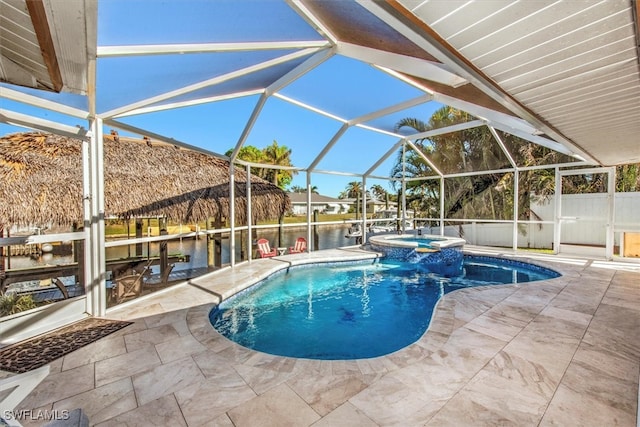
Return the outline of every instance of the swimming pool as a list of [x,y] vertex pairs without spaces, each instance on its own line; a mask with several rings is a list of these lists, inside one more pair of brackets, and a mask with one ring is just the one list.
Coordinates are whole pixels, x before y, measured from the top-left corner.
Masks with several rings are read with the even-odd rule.
[[464,256],[464,275],[448,278],[424,271],[411,262],[389,259],[372,262],[346,262],[293,267],[275,274],[220,304],[209,315],[211,323],[221,334],[243,346],[266,353],[290,357],[327,360],[343,360],[375,357],[391,353],[407,346],[419,339],[428,328],[437,301],[445,294],[457,289],[503,283],[520,283],[559,277],[558,273],[548,269],[520,262],[488,257]]

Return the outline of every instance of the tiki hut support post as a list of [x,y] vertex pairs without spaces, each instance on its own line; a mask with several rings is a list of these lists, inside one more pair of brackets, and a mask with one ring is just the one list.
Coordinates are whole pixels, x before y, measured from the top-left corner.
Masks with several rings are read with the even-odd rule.
[[[143,236],[143,219],[141,218],[136,218],[135,221],[135,235],[136,239],[141,239]],[[139,257],[141,257],[143,253],[143,244],[141,243],[136,243],[135,251],[135,255]]]
[[[161,277],[164,277],[164,274],[168,267],[168,247],[167,249],[168,244],[166,240],[160,242],[159,250],[160,264],[160,271]],[[158,218],[159,226],[159,235],[168,235],[167,228],[167,218],[165,217]]]
[[[218,268],[222,267],[222,233],[215,233],[213,238],[214,244],[213,252],[214,262],[214,266]],[[220,215],[216,216],[213,226],[214,229],[219,230],[223,227],[223,223]]]
[[[206,241],[207,247],[207,267],[211,268],[215,266],[214,251],[214,243],[213,234],[207,233],[206,237],[207,243]],[[208,218],[206,222],[207,226],[207,230],[209,228],[209,224],[213,224],[213,221]]]
[[[3,280],[5,276],[5,259],[4,254],[5,252],[4,247],[0,246],[0,292],[4,292],[5,287],[4,286]],[[4,225],[0,223],[0,238],[4,238]],[[10,248],[8,247],[6,252],[10,252]]]
[[[222,265],[222,237],[221,233],[207,233],[207,265],[209,268],[214,267],[220,268]],[[207,227],[216,230],[222,229],[222,221],[220,215],[218,215],[211,221],[207,220]]]
[[319,233],[317,224],[318,220],[318,210],[314,208],[313,215],[313,219],[314,223],[313,228],[313,237],[314,235],[313,241],[313,246],[315,251],[319,250]]

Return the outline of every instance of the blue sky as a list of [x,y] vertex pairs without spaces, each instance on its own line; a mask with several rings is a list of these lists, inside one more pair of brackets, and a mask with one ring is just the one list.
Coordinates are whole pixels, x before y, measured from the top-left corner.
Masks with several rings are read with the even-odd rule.
[[[148,0],[129,1],[113,0],[100,3],[98,34],[99,45],[181,43],[198,43],[216,41],[285,40],[320,40],[319,36],[284,3],[273,12],[274,0],[251,2],[252,8],[238,8],[238,4],[231,1],[208,2],[201,0],[188,0],[197,3],[198,8],[184,8],[184,2],[154,2],[150,9]],[[263,52],[103,58],[98,60],[98,111],[103,112],[219,75],[231,70],[283,55],[287,51],[261,51]],[[346,57],[335,56],[280,91],[283,95],[331,113],[347,120],[420,96],[422,92],[366,64]],[[235,99],[118,119],[132,125],[222,154],[236,145],[259,96],[252,95]],[[309,166],[343,124],[275,97],[269,97],[245,144],[263,148],[275,141],[292,149],[292,164],[304,168]],[[343,172],[364,173],[398,141],[397,137],[352,127],[338,141],[327,156],[318,164],[317,169]],[[415,117],[425,120],[442,105],[432,102],[367,123],[390,131],[401,117]],[[349,183],[360,178],[313,173],[312,184],[324,195],[336,197]],[[87,126],[82,120],[8,101],[4,108],[71,125]],[[260,84],[239,79],[222,86],[204,90],[188,96],[210,96]],[[68,94],[46,94],[49,99],[86,109],[86,98]],[[374,175],[387,176],[395,160],[394,154],[375,171]],[[0,124],[0,134],[22,131],[26,129]],[[306,186],[306,172],[294,177],[292,185]],[[367,186],[378,184],[390,190],[388,182],[370,179]],[[265,72],[257,76],[268,81],[272,76]],[[264,6],[269,8],[269,19],[265,19]]]

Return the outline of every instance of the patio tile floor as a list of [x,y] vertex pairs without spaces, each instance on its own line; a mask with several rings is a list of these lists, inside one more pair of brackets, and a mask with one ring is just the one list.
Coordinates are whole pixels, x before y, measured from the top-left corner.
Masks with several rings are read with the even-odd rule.
[[[51,373],[22,403],[18,409],[57,410],[83,408],[94,426],[150,425],[185,426],[334,426],[593,425],[637,426],[640,365],[640,264],[611,263],[529,254],[533,261],[563,272],[563,277],[542,282],[466,289],[447,294],[439,303],[430,328],[418,342],[389,356],[353,361],[311,361],[273,356],[245,349],[219,335],[208,323],[208,312],[216,303],[282,266],[315,260],[345,260],[345,256],[368,257],[367,252],[349,248],[262,259],[208,274],[109,311],[107,318],[129,320],[135,324],[51,363]],[[42,421],[23,420],[24,426],[41,425]],[[469,248],[487,253],[496,253],[485,248]]]

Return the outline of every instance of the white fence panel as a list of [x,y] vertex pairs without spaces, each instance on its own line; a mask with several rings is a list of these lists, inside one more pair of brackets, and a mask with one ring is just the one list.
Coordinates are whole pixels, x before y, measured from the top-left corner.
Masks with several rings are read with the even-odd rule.
[[[562,242],[569,244],[604,246],[607,220],[608,199],[606,194],[582,194],[578,195],[562,195],[562,217],[576,217],[576,222],[564,222],[562,226]],[[485,246],[512,247],[512,224],[490,223],[483,223],[480,219],[474,223],[470,222],[460,226],[446,226],[444,235],[464,238],[469,244]],[[621,232],[632,231],[640,232],[640,192],[630,192],[628,193],[616,193],[614,198],[615,208],[615,243],[619,245]],[[518,247],[542,249],[552,249],[554,229],[553,224],[520,224],[518,230]],[[532,203],[531,208],[536,215],[532,220],[547,221],[554,221],[555,210],[553,200],[548,203],[542,204]],[[424,233],[439,234],[439,227],[432,227],[423,229]]]

